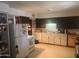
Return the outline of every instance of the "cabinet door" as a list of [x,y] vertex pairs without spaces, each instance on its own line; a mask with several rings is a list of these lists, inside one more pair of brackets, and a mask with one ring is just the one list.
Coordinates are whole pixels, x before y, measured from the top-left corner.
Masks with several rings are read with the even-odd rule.
[[55,41],[55,34],[53,33],[48,33],[48,43],[55,44],[54,39]]
[[66,46],[67,44],[67,37],[66,39],[67,35],[61,34],[61,45],[62,45]]
[[21,25],[23,24],[16,24],[15,27],[15,32],[16,36],[15,34],[16,37],[20,37],[22,33],[22,26]]
[[68,46],[75,47],[76,35],[68,35]]
[[43,43],[48,43],[48,34],[43,32],[41,34],[41,39]]
[[42,42],[41,37],[41,33],[37,32],[35,34],[36,40],[39,40],[37,41]]
[[55,44],[60,45],[60,35],[59,34],[55,34]]

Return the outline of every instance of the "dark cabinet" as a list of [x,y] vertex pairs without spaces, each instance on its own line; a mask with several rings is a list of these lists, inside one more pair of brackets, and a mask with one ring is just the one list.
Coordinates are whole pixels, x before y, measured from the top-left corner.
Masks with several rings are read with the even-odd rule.
[[16,16],[16,24],[28,24],[28,35],[32,35],[32,20],[28,17],[20,16]]
[[45,27],[47,23],[56,23],[57,24],[57,28],[70,29],[78,29],[79,27],[79,16],[71,16],[69,17],[60,17],[48,18],[37,18],[35,22],[36,22],[36,28],[45,28]]

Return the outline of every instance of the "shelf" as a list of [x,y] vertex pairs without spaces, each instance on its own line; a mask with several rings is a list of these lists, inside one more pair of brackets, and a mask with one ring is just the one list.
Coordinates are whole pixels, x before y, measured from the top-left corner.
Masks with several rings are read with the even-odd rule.
[[6,23],[4,24],[0,24],[1,25],[8,25]]
[[0,51],[0,54],[5,53],[5,55],[7,51],[6,50],[4,51]]
[[10,57],[10,54],[1,54],[0,57],[3,58]]
[[5,41],[0,41],[0,43],[3,43]]
[[1,33],[6,32],[8,31],[8,30],[4,31],[0,31],[0,33],[3,32]]
[[7,41],[6,40],[2,40],[1,42],[0,40],[0,43],[7,43]]

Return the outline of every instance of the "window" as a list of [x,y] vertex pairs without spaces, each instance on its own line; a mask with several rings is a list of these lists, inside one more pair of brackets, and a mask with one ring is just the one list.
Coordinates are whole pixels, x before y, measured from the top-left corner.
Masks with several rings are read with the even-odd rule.
[[46,30],[48,31],[57,32],[57,24],[55,23],[49,23],[47,24],[46,25]]

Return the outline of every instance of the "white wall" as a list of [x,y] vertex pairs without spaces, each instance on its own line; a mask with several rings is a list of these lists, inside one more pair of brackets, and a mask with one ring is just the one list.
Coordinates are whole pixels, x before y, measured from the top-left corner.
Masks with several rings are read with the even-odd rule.
[[25,12],[21,10],[13,8],[10,8],[8,13],[12,15],[19,16],[23,16],[32,17],[32,14],[27,12]]
[[9,8],[9,5],[2,3],[0,3],[0,12],[8,12]]
[[11,15],[18,16],[23,16],[32,17],[32,14],[28,12],[23,11],[18,9],[12,8],[7,4],[0,2],[0,12],[5,12]]

